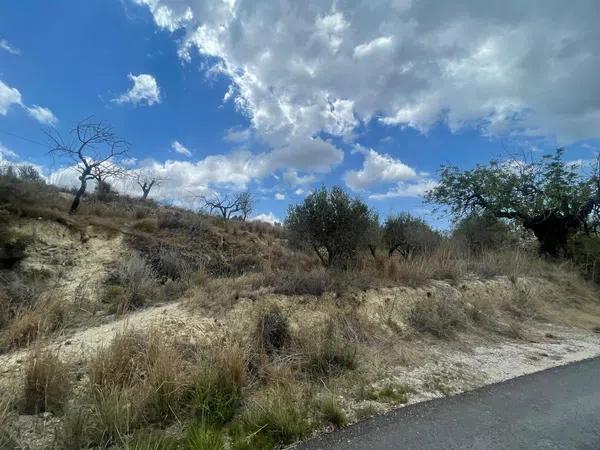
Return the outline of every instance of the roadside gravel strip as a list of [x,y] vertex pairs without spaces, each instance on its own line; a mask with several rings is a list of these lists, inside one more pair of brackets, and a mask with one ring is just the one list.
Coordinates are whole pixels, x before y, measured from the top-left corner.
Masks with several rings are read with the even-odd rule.
[[356,424],[338,432],[320,436],[297,447],[301,450],[334,449],[354,450],[451,449],[600,449],[600,358],[594,358],[516,378],[450,397],[414,404]]

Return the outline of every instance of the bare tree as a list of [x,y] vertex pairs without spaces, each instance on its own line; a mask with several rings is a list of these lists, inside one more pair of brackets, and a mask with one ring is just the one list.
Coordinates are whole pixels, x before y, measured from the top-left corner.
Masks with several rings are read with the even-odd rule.
[[239,217],[245,221],[250,213],[252,212],[254,204],[253,196],[248,192],[244,192],[233,195],[226,194],[222,196],[218,194],[216,194],[209,198],[204,196],[200,197],[208,211],[212,214],[216,212],[226,220],[231,219],[235,214],[240,213]]
[[151,171],[140,171],[135,174],[135,180],[137,184],[142,190],[143,194],[141,199],[146,200],[149,194],[153,187],[159,187],[166,179],[158,176],[155,172]]
[[78,124],[70,133],[70,138],[66,142],[56,130],[46,132],[52,146],[50,152],[71,159],[75,165],[75,169],[79,174],[80,186],[76,193],[69,212],[73,214],[77,211],[82,197],[85,193],[88,181],[93,179],[99,182],[105,182],[109,178],[121,175],[123,171],[117,160],[125,155],[129,148],[129,144],[116,136],[112,129],[101,122],[96,122],[86,119]]
[[244,222],[252,212],[254,208],[255,200],[250,192],[245,192],[238,194],[237,198],[240,216]]

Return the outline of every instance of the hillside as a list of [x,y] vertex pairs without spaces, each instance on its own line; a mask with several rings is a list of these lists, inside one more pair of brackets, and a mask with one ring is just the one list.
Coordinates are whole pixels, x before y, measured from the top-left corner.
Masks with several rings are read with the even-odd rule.
[[132,448],[263,449],[287,446],[315,432],[329,431],[393,407],[455,393],[568,362],[600,355],[600,292],[565,262],[544,260],[521,246],[468,255],[447,244],[418,257],[366,253],[351,271],[324,270],[317,256],[289,246],[283,228],[257,222],[227,221],[207,215],[122,196],[87,196],[76,215],[67,215],[71,194],[43,184],[4,177],[0,178],[0,267],[0,448]]

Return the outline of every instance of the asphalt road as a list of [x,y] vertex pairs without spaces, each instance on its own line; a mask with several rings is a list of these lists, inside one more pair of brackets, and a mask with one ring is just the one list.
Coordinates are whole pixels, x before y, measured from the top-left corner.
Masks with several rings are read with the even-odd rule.
[[600,357],[529,375],[486,387],[464,394],[408,406],[354,425],[334,433],[321,436],[297,447],[303,450],[330,449],[359,450],[446,449],[600,449]]

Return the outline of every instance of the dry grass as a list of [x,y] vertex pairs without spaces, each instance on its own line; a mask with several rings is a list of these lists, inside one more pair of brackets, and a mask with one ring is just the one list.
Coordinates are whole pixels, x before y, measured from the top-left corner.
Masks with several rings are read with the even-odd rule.
[[437,294],[428,293],[426,297],[415,302],[410,309],[407,316],[408,323],[415,329],[422,332],[428,332],[439,338],[448,338],[452,336],[456,330],[460,330],[465,329],[468,323],[468,318],[465,305],[461,300],[450,296],[444,296]]
[[23,412],[30,414],[35,414],[46,411],[50,411],[55,413],[61,411],[68,398],[71,387],[69,370],[68,366],[61,362],[57,355],[48,350],[37,348],[29,354],[24,370],[24,383],[21,408]]
[[0,333],[0,351],[5,351],[14,348],[26,346],[38,339],[58,330],[63,325],[67,311],[67,307],[62,299],[53,295],[40,298],[32,307],[22,310]]

